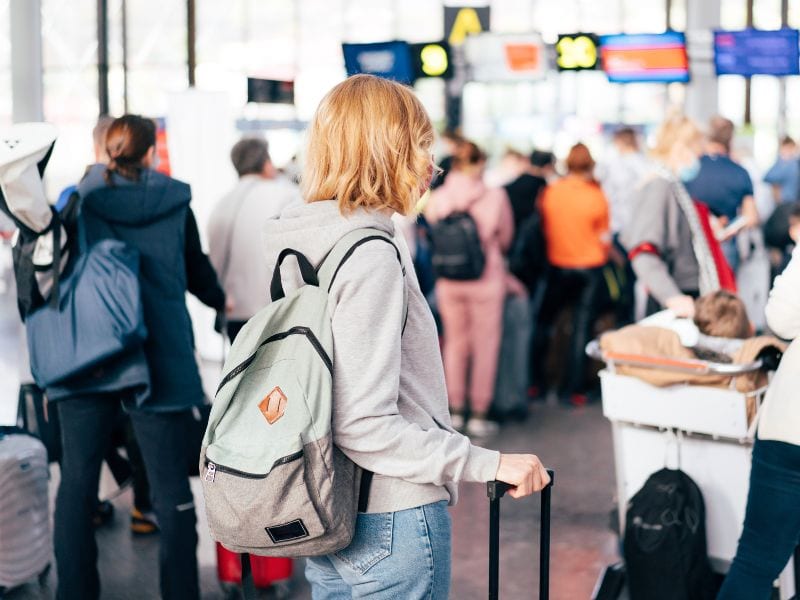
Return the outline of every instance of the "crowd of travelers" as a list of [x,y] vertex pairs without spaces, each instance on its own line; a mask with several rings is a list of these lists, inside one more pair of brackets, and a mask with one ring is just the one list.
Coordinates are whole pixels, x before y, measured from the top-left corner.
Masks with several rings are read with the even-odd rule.
[[[308,560],[307,575],[319,599],[361,586],[377,597],[418,597],[419,586],[435,590],[430,597],[445,598],[449,579],[450,525],[445,505],[455,501],[457,482],[507,481],[519,497],[546,486],[548,476],[536,455],[501,455],[472,443],[490,438],[504,421],[527,418],[529,403],[553,397],[564,407],[582,406],[597,399],[597,381],[584,349],[601,328],[619,327],[664,307],[685,318],[694,316],[696,298],[723,288],[735,293],[743,236],[769,220],[757,210],[751,176],[736,161],[732,122],[717,116],[704,131],[685,115],[671,115],[653,136],[646,153],[642,131],[620,126],[599,165],[587,145],[576,142],[562,158],[538,148],[528,155],[510,148],[499,162],[505,185],[486,184],[487,155],[477,144],[449,131],[441,139],[448,156],[433,164],[434,130],[420,103],[407,88],[363,75],[341,83],[323,101],[311,126],[300,188],[274,166],[264,138],[244,137],[230,152],[239,182],[216,206],[207,224],[207,255],[191,206],[190,186],[156,170],[156,130],[152,120],[133,115],[101,119],[95,131],[96,160],[55,205],[72,255],[103,239],[119,240],[138,251],[140,289],[147,335],[141,347],[47,394],[57,402],[63,450],[55,519],[55,544],[60,600],[100,598],[94,529],[109,509],[96,499],[101,463],[114,457],[114,432],[123,424],[136,492],[132,522],[134,532],[160,534],[160,587],[163,598],[199,598],[196,519],[187,466],[194,461],[195,417],[204,400],[185,295],[189,292],[218,313],[216,328],[233,342],[250,319],[269,303],[270,275],[283,247],[292,247],[319,263],[346,234],[364,227],[394,234],[396,248],[380,244],[355,253],[330,291],[334,349],[334,437],[353,462],[375,473],[368,507],[360,516],[347,562],[333,555]],[[793,240],[800,236],[800,211],[793,207],[800,188],[800,165],[794,141],[784,139],[777,164],[763,178],[774,187],[774,202],[793,206],[785,214],[785,243],[775,249],[784,265]],[[374,541],[366,524],[386,513],[394,514],[395,536],[406,550],[383,560],[375,578],[347,567],[368,560]],[[47,289],[20,285],[23,319],[47,302]],[[797,461],[797,452],[758,442],[757,455],[776,462]],[[428,552],[442,569],[433,574],[417,556]],[[426,541],[420,545],[417,519],[427,521]],[[131,385],[144,367],[149,375],[146,386]],[[794,275],[792,263],[780,283],[781,295]],[[737,563],[737,578],[747,579],[747,564]]]

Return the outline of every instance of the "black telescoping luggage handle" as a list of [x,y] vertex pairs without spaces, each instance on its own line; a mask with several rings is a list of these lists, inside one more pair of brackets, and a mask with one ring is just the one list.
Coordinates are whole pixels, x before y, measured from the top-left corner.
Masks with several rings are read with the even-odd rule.
[[[489,600],[499,600],[499,535],[500,511],[500,499],[515,486],[499,481],[492,481],[487,483],[487,492],[490,502],[489,576]],[[550,469],[546,469],[551,481],[541,492],[540,531],[539,599],[543,600],[549,600],[549,567],[550,545],[550,521],[551,491],[554,484],[555,472]]]
[[297,260],[302,278],[305,283],[309,285],[319,286],[319,282],[317,272],[306,257],[300,252],[290,248],[285,248],[279,255],[272,277],[270,287],[270,293],[272,301],[282,299],[285,295],[281,277],[281,267],[284,260],[290,255],[294,256]]

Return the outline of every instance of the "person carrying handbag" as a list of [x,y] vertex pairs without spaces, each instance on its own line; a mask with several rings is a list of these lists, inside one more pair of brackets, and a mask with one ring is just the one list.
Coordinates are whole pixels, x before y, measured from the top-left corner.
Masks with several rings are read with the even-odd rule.
[[199,588],[196,553],[197,538],[194,505],[186,468],[193,407],[203,404],[203,393],[194,353],[192,327],[185,300],[186,290],[216,310],[223,310],[226,300],[207,257],[201,251],[197,226],[189,206],[191,195],[188,185],[152,170],[155,147],[155,126],[152,120],[127,114],[113,122],[105,138],[110,164],[92,166],[77,188],[81,199],[79,224],[84,232],[87,249],[112,241],[122,242],[139,255],[139,282],[144,323],[148,334],[142,346],[144,365],[149,376],[149,394],[126,394],[113,380],[114,372],[99,367],[74,384],[76,392],[67,394],[59,401],[63,445],[62,476],[56,503],[55,544],[59,585],[56,597],[60,600],[92,600],[100,597],[100,583],[97,568],[97,546],[91,526],[92,504],[85,500],[95,494],[103,454],[119,410],[123,407],[129,412],[152,489],[154,507],[160,528],[160,595],[166,599],[199,598]]

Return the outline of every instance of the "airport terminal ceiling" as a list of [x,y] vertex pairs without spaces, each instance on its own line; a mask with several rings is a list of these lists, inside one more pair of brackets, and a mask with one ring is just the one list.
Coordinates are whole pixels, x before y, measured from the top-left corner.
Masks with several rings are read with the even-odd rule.
[[[112,115],[130,111],[161,118],[169,115],[171,99],[189,86],[188,15],[192,6],[194,26],[194,71],[196,91],[219,92],[232,139],[241,129],[267,127],[277,164],[285,164],[302,148],[301,130],[323,93],[346,75],[341,43],[365,43],[398,40],[415,43],[442,40],[445,27],[445,5],[488,6],[491,11],[489,29],[494,34],[539,34],[546,45],[556,44],[559,35],[585,31],[598,34],[663,32],[667,27],[686,32],[693,81],[687,87],[699,86],[697,74],[707,69],[710,29],[745,29],[750,9],[754,28],[800,27],[800,0],[749,0],[718,0],[687,6],[693,0],[612,0],[604,3],[585,0],[501,0],[445,3],[428,0],[233,0],[227,3],[203,0],[35,0],[41,6],[42,82],[43,117],[57,124],[62,134],[48,175],[51,188],[60,190],[91,157],[91,143],[83,134],[100,112],[98,81],[98,6],[104,5],[107,20],[108,110]],[[622,122],[648,127],[654,125],[669,106],[686,102],[686,84],[610,83],[602,71],[568,72],[550,68],[534,80],[507,82],[467,82],[463,88],[460,123],[466,134],[487,144],[496,154],[508,145],[525,150],[537,145],[561,152],[579,138],[599,146],[605,127]],[[800,77],[753,76],[751,80],[749,122],[745,127],[746,79],[732,74],[714,77],[717,111],[744,127],[745,151],[765,166],[773,159],[777,133],[800,133]],[[294,106],[247,103],[247,77],[294,81]],[[446,85],[442,78],[419,79],[414,86],[440,130],[447,124]],[[11,89],[12,4],[17,0],[0,0],[0,21],[10,25],[0,29],[0,87]],[[12,121],[12,94],[0,95],[0,124]],[[704,20],[702,27],[686,27],[691,18]]]

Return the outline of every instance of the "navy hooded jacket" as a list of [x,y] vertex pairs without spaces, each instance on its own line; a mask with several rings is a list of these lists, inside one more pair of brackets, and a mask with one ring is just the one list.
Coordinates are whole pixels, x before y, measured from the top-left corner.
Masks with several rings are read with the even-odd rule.
[[224,308],[224,295],[208,260],[201,250],[196,224],[190,209],[191,192],[188,185],[152,170],[144,170],[139,181],[130,181],[116,174],[112,174],[112,186],[105,183],[105,166],[95,165],[89,169],[78,189],[82,199],[80,217],[85,226],[89,245],[101,239],[113,238],[125,242],[140,252],[140,282],[145,321],[148,333],[144,348],[151,379],[150,397],[139,403],[142,409],[155,412],[181,411],[202,403],[204,398],[199,372],[195,358],[192,325],[185,300],[187,288],[205,303],[219,310]]

